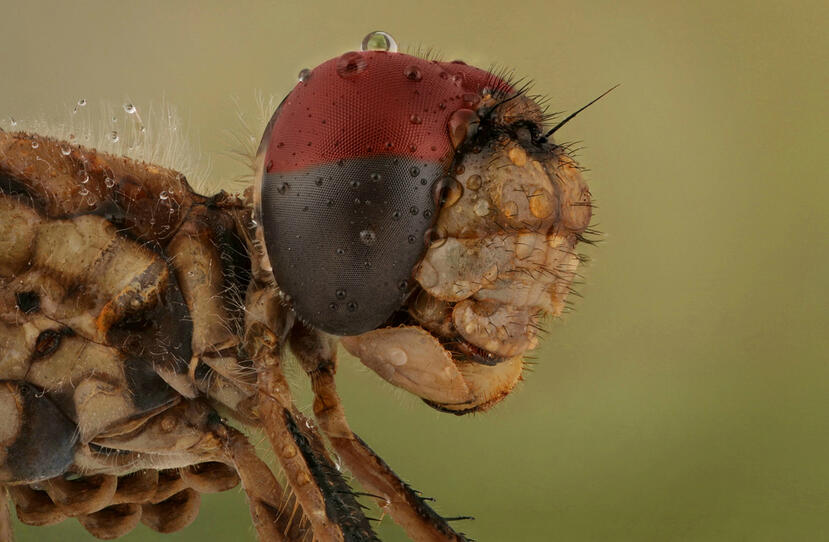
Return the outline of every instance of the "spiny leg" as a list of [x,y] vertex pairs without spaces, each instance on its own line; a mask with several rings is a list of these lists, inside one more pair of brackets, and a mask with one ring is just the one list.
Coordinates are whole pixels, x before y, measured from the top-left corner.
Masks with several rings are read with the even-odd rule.
[[223,426],[219,429],[220,436],[225,443],[226,453],[235,466],[249,501],[249,505],[253,522],[260,542],[289,542],[307,540],[311,533],[310,526],[295,496],[284,492],[271,471],[257,455],[254,448],[243,434],[231,427]]
[[378,540],[350,489],[327,457],[322,442],[293,405],[290,389],[281,369],[280,344],[274,333],[262,326],[255,324],[254,335],[259,337],[257,348],[251,348],[258,372],[259,415],[263,426],[297,499],[313,527],[314,539],[321,542]]
[[378,496],[377,502],[415,541],[465,541],[466,537],[458,533],[413,490],[396,475],[387,464],[368,447],[349,427],[336,388],[334,377],[336,369],[336,339],[296,323],[290,338],[291,348],[310,377],[314,394],[314,412],[321,428],[327,436],[337,454],[366,490]]

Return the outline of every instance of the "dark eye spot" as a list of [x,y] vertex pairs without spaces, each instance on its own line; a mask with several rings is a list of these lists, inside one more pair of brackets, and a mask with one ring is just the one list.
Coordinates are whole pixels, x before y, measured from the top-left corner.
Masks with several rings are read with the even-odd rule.
[[19,310],[27,314],[38,311],[40,308],[40,303],[39,296],[34,292],[28,291],[26,292],[18,292],[16,295],[16,304]]

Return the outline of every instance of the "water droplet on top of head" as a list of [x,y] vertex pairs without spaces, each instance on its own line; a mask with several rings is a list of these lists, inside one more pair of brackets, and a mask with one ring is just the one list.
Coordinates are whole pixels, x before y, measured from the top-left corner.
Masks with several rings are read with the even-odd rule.
[[65,156],[68,156],[71,152],[71,150],[69,146],[67,145],[62,145],[60,148],[61,154]]
[[307,83],[310,80],[312,73],[311,69],[305,68],[298,73],[298,78],[299,82],[303,83]]
[[125,112],[129,114],[135,114],[137,110],[135,106],[131,103],[127,103],[123,105]]
[[109,138],[112,142],[116,142],[120,141],[120,137],[117,131],[112,131],[109,136]]
[[37,141],[33,141],[31,142],[31,146],[33,149],[37,149],[39,147],[39,143]]
[[352,51],[344,54],[338,59],[336,69],[339,76],[345,79],[349,79],[358,75],[366,69],[367,65],[367,61],[361,53]]
[[77,105],[81,107],[85,107],[87,104],[87,100],[84,98],[82,98],[78,100]]
[[382,31],[372,31],[363,38],[361,46],[361,51],[371,51],[369,50],[382,51],[396,53],[398,50],[398,45],[391,35]]
[[365,229],[360,232],[360,240],[363,244],[368,246],[374,244],[376,240],[376,234],[373,230],[369,229]]

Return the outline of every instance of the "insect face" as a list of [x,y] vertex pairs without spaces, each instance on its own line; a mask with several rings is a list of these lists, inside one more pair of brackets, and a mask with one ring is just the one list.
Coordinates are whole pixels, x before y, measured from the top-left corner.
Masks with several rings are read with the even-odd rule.
[[439,62],[386,51],[348,52],[301,74],[300,81],[275,112],[260,145],[257,189],[263,236],[276,282],[297,315],[310,326],[343,337],[345,347],[389,381],[416,394],[439,409],[462,413],[486,408],[506,395],[520,379],[524,353],[537,345],[536,333],[543,314],[560,314],[578,262],[573,247],[590,219],[590,195],[573,161],[557,146],[543,137],[544,112],[535,101],[496,75],[460,62]]

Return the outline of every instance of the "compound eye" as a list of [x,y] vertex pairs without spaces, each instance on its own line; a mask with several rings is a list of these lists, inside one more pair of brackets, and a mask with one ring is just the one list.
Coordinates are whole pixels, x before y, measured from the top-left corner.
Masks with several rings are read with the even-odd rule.
[[356,335],[379,327],[401,306],[410,289],[412,271],[426,249],[424,238],[437,215],[431,187],[444,169],[437,164],[425,165],[407,157],[383,155],[319,164],[293,171],[265,171],[261,187],[262,224],[267,250],[277,283],[282,291],[288,295],[297,314],[311,325],[329,333],[340,335]]

